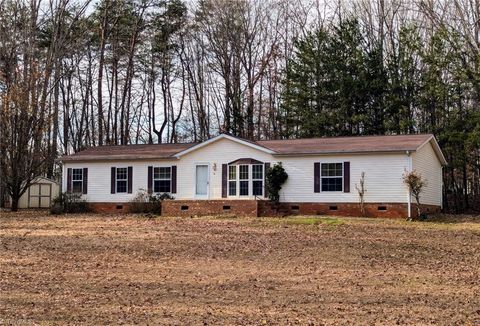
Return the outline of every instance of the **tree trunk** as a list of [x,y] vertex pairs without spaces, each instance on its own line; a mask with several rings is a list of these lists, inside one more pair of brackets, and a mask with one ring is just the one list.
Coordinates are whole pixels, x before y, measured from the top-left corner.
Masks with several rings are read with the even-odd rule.
[[11,200],[11,211],[14,212],[18,211],[18,206],[19,198],[16,198],[12,197]]

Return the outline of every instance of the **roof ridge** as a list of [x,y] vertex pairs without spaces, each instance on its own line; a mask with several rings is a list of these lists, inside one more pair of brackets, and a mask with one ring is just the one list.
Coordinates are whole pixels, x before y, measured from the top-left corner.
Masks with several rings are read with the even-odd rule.
[[431,133],[419,133],[417,134],[406,134],[384,135],[362,135],[340,136],[310,137],[298,138],[276,139],[266,139],[258,140],[255,142],[274,141],[284,141],[301,140],[332,139],[353,138],[366,138],[385,137],[416,136],[435,136]]

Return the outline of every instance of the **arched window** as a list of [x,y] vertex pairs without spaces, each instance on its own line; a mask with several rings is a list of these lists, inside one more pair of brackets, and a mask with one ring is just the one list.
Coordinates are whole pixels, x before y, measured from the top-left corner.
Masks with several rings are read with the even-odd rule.
[[228,197],[235,197],[262,196],[264,195],[264,163],[255,159],[247,158],[242,158],[229,163],[228,164]]

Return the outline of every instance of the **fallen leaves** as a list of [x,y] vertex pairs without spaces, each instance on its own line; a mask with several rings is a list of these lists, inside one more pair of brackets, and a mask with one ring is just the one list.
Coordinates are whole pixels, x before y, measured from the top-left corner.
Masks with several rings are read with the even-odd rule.
[[332,220],[319,222],[312,219],[299,222],[289,219],[284,221],[263,219],[164,218],[150,219],[125,215],[118,216],[84,215],[57,217],[22,212],[0,217],[0,324],[22,319],[33,323],[72,324],[274,324],[436,324],[441,323],[478,324],[480,320],[480,244],[477,225],[470,230],[468,226],[449,228],[380,220]]

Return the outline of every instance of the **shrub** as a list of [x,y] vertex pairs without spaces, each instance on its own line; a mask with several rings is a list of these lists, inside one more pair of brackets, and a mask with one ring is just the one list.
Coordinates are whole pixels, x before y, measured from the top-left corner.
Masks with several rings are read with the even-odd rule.
[[410,193],[414,198],[416,202],[417,210],[417,215],[418,219],[426,219],[426,214],[421,211],[420,196],[423,190],[427,185],[427,181],[419,174],[414,170],[409,172],[405,171],[403,178],[404,183],[406,184],[408,188]]
[[140,189],[137,193],[134,199],[130,202],[129,209],[130,213],[142,213],[161,214],[161,202],[164,200],[175,199],[171,195],[167,193],[157,194],[150,194],[144,189]]
[[268,191],[269,199],[274,202],[278,203],[280,199],[279,193],[282,187],[280,187],[284,184],[288,177],[288,175],[280,162],[269,168],[266,172],[266,186]]
[[80,194],[68,193],[60,193],[57,197],[53,199],[52,204],[50,210],[51,214],[58,215],[68,213],[87,213],[92,211],[89,205],[86,201],[82,199]]

